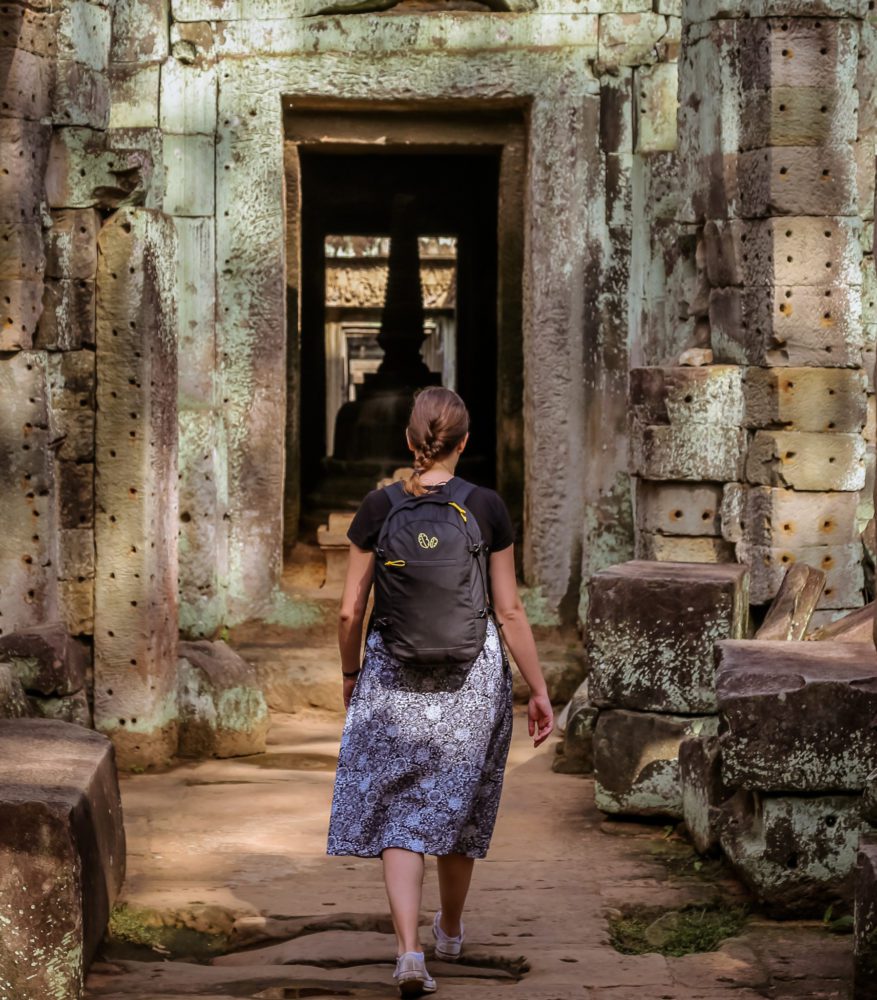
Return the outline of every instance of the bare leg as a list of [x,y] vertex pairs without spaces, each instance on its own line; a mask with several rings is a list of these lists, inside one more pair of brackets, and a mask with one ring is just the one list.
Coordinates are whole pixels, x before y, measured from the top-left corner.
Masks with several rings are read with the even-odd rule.
[[419,939],[419,926],[424,870],[424,858],[422,854],[399,848],[387,848],[382,853],[384,879],[398,945],[398,954],[422,950]]
[[438,855],[437,861],[441,907],[441,928],[448,935],[454,937],[459,935],[461,931],[460,923],[473,872],[475,859],[461,854]]

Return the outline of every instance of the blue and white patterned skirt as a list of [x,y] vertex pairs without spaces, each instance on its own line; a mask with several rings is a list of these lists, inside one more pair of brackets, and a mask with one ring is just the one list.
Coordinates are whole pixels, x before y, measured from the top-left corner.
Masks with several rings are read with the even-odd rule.
[[328,855],[379,856],[384,848],[396,847],[434,855],[457,853],[477,858],[486,855],[497,814],[512,729],[512,673],[494,621],[488,619],[485,646],[472,665],[429,670],[404,666],[389,653],[377,629],[368,634],[363,666],[352,696],[343,731],[336,774],[327,848]]

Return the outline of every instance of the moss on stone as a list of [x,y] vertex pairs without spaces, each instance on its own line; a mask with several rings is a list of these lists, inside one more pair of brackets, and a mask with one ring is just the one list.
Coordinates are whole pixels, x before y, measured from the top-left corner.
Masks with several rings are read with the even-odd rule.
[[197,961],[204,961],[228,950],[234,917],[229,911],[217,906],[194,907],[181,910],[163,911],[150,907],[122,903],[113,907],[102,947],[105,958],[154,959],[157,954],[164,958],[185,958]]
[[692,905],[677,909],[640,906],[627,908],[621,914],[610,917],[610,941],[615,950],[625,954],[657,953],[676,957],[689,954],[716,950],[723,941],[740,933],[746,924],[747,910],[742,906],[728,906],[725,901],[717,900],[708,904]]

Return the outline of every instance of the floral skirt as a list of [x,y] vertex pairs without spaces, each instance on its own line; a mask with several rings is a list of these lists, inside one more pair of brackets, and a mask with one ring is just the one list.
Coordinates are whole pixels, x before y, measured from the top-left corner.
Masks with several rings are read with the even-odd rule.
[[494,621],[488,618],[485,646],[474,662],[460,667],[438,667],[431,670],[403,665],[391,655],[377,629],[367,636],[364,662],[351,699],[341,740],[329,828],[327,854],[378,857],[384,848],[395,847],[436,855],[455,853],[482,858],[487,852],[497,814],[512,728],[512,673]]

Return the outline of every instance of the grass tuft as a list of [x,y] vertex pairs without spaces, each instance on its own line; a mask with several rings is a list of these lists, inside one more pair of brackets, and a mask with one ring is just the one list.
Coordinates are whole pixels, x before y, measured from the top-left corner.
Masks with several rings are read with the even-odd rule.
[[621,915],[610,917],[610,942],[619,953],[634,955],[654,953],[677,957],[694,953],[715,951],[724,940],[738,935],[744,927],[747,919],[747,909],[742,906],[732,906],[718,901],[708,904],[690,905],[677,910],[652,907],[628,907]]

